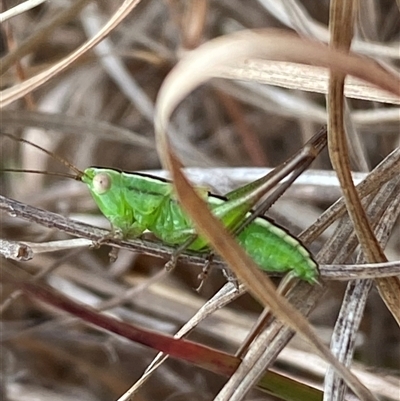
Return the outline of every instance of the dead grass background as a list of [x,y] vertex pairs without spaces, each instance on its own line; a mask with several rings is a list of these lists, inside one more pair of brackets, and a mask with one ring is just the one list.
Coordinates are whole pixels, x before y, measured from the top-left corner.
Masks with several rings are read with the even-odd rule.
[[[281,26],[322,41],[326,40],[329,2],[298,1],[288,2],[223,0],[190,2],[153,0],[140,3],[99,48],[86,53],[64,72],[2,109],[0,117],[2,130],[24,137],[61,155],[82,169],[91,165],[108,166],[130,171],[160,169],[160,163],[155,149],[153,124],[154,102],[162,81],[183,54],[212,38],[243,29]],[[155,352],[71,319],[60,312],[20,295],[3,307],[1,329],[1,399],[115,400],[143,373]],[[325,96],[312,87],[314,80],[295,82],[297,72],[287,78],[295,89],[231,80],[215,80],[197,90],[187,98],[174,115],[174,127],[179,134],[178,149],[187,166],[213,167],[274,166],[291,156],[326,121]],[[194,290],[200,268],[181,265],[172,273],[150,281],[162,268],[165,261],[122,250],[117,263],[108,264],[107,249],[96,250],[77,250],[38,254],[32,261],[18,265],[32,274],[54,267],[43,279],[56,289],[81,302],[93,304],[124,293],[134,286],[152,283],[128,301],[111,311],[120,318],[165,333],[174,334],[225,281],[220,272],[214,269],[199,296]],[[2,24],[1,90],[17,88],[20,82],[48,69],[98,31],[120,5],[104,1],[69,2],[51,1],[16,16]],[[368,380],[378,382],[375,392],[389,399],[399,399],[399,335],[398,327],[376,291],[372,289],[357,342],[356,359],[360,370],[372,372]],[[353,171],[368,172],[399,144],[399,106],[352,98],[349,102],[350,139]],[[104,224],[83,184],[57,178],[24,174],[3,174],[0,182],[2,193],[35,206],[98,225]],[[399,61],[399,8],[395,1],[364,1],[361,6],[354,48],[395,71]],[[225,379],[172,358],[152,376],[135,400],[210,400],[215,396]],[[322,186],[327,178],[312,174],[273,207],[272,216],[297,234],[311,224],[340,194],[337,185]],[[191,339],[233,353],[257,317],[260,307],[248,296],[243,296],[232,305],[209,318],[191,335]],[[309,382],[320,384],[324,373],[324,365],[311,355],[305,344],[295,338],[278,358],[275,367]],[[63,167],[34,149],[4,140],[0,142],[1,164],[19,168],[64,171]],[[342,299],[345,283],[333,282],[309,319],[328,343]],[[67,237],[62,233],[1,214],[1,237],[10,240],[44,242]],[[214,190],[222,193],[254,177],[252,170],[230,170],[223,175],[206,168],[193,179],[212,184]],[[399,228],[397,224],[386,251],[389,260],[400,260]],[[331,169],[326,152],[312,166],[316,169]],[[246,400],[269,400],[274,398],[255,390]],[[2,297],[5,301],[16,288],[3,282]],[[12,9],[18,2],[2,1],[2,12]],[[317,252],[321,244],[316,242],[310,250]],[[321,242],[334,233],[326,231]]]

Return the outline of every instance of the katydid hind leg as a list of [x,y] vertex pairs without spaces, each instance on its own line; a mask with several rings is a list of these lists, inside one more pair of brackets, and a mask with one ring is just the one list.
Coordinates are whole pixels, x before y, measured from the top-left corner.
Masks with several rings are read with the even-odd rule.
[[248,197],[253,204],[259,200],[259,196],[258,193],[261,193],[261,197],[275,186],[279,182],[288,175],[298,168],[299,168],[303,171],[308,168],[311,163],[326,145],[326,136],[327,130],[326,126],[323,126],[318,133],[313,136],[298,152],[289,159],[264,176],[254,181],[232,191],[226,194],[225,196],[228,200],[240,198],[245,201]]
[[[259,205],[253,211],[235,230],[235,234],[237,235],[258,216],[262,216],[283,194],[302,173],[309,167],[316,157],[326,145],[327,137],[327,127],[323,126],[318,133],[313,136],[291,159],[282,164],[266,175],[255,181],[233,191],[226,195],[228,199],[233,199],[242,195],[253,196],[253,205],[269,191],[273,188],[284,178],[290,176],[282,183]],[[256,190],[259,194],[252,192]]]
[[[311,162],[307,163],[310,158],[307,152],[300,152],[282,167],[278,167],[278,172],[274,170],[263,177],[231,192],[227,194],[227,201],[218,205],[213,209],[213,213],[221,220],[222,220],[228,229],[234,230],[234,234],[238,234],[253,220],[262,213],[266,211],[266,206],[272,205],[283,193],[298,176],[308,167]],[[289,175],[290,174],[289,184],[282,185],[280,190],[273,194],[267,199],[266,203],[263,203],[256,209],[258,213],[251,213],[246,220],[245,217],[251,210],[257,202],[261,199],[278,184],[281,180]],[[295,175],[291,174],[296,171]]]
[[200,281],[199,285],[196,289],[197,292],[201,292],[200,291],[208,277],[212,267],[211,265],[215,255],[214,252],[210,251],[207,255],[206,260],[201,272],[198,276],[198,280]]
[[263,216],[269,209],[286,191],[301,174],[308,168],[312,161],[311,159],[308,164],[306,159],[306,163],[300,165],[292,171],[288,179],[283,182],[277,186],[275,190],[258,205],[252,211],[252,213],[247,216],[236,229],[234,233],[238,234],[253,221],[259,216]]

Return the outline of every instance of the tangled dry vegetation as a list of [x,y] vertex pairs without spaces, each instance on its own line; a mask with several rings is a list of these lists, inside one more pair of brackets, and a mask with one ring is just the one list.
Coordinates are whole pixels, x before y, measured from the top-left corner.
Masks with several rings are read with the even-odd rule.
[[[125,242],[107,238],[109,223],[101,216],[83,183],[57,176],[4,172],[0,176],[1,353],[0,400],[39,400],[146,400],[159,401],[199,400],[400,400],[400,298],[400,231],[398,221],[400,210],[399,1],[364,1],[351,12],[358,2],[241,0],[9,1],[1,1],[1,131],[40,145],[81,169],[94,165],[166,175],[160,168],[168,166],[177,186],[177,195],[199,225],[205,225],[210,239],[243,285],[226,284],[222,258],[216,257],[201,291],[196,292],[205,256],[186,252],[172,273],[162,268],[174,250],[150,236]],[[219,228],[201,208],[171,162],[173,154],[183,163],[192,182],[221,194],[260,177],[290,158],[323,126],[328,123],[328,146],[267,213],[303,240],[322,267],[319,285],[284,280],[275,294],[267,277],[252,269],[237,246],[219,238]],[[66,166],[32,146],[0,136],[1,168],[66,173]],[[100,239],[121,248],[116,262],[109,263],[109,246],[88,247]],[[167,351],[171,356],[153,369],[148,368],[158,351]],[[361,208],[348,176],[349,167],[364,204]],[[349,74],[345,86],[346,102],[342,102],[342,74]],[[171,338],[187,323],[186,329],[177,337],[187,336],[188,341]],[[333,361],[328,346],[341,363]],[[271,278],[277,287],[282,277]],[[347,200],[334,203],[345,193]],[[331,50],[325,46],[331,35]],[[247,337],[256,327],[252,341]],[[344,367],[349,366],[359,381]],[[353,54],[346,54],[351,43]]]

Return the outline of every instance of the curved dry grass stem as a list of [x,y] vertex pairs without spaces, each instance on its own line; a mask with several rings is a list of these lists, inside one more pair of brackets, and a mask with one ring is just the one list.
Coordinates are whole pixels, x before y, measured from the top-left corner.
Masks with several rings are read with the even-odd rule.
[[[15,63],[22,58],[38,48],[49,35],[51,35],[54,30],[61,25],[67,23],[77,16],[82,9],[91,1],[89,0],[79,0],[59,14],[53,19],[49,21],[46,25],[33,34],[18,46],[15,50],[7,54],[0,59],[0,75],[2,75]],[[25,95],[31,92],[31,91],[23,93]]]
[[[372,263],[386,262],[387,258],[375,237],[352,180],[349,160],[347,140],[344,125],[344,99],[343,92],[345,75],[341,73],[331,72],[330,88],[328,97],[329,125],[329,142],[328,146],[331,160],[340,180],[348,212],[352,220],[363,251],[367,260]],[[354,15],[353,6],[354,1],[333,1],[331,8],[332,48],[349,50],[353,31],[352,27]],[[377,284],[382,298],[400,326],[400,278],[378,280]]]
[[[62,60],[49,68],[45,71],[9,89],[6,89],[0,92],[0,108],[4,107],[40,87],[48,81],[58,75],[95,46],[123,21],[135,7],[139,4],[140,0],[125,0],[125,1],[97,34],[82,45],[78,49]],[[75,4],[75,8],[85,4],[89,0],[81,0],[81,2]],[[6,65],[5,61],[2,62]]]

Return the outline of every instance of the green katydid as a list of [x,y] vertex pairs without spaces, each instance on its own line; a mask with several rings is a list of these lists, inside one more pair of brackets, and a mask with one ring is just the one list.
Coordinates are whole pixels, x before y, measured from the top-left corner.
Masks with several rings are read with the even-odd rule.
[[[124,172],[109,168],[90,167],[82,171],[58,156],[24,139],[19,139],[7,134],[3,135],[38,148],[69,167],[76,175],[65,175],[81,181],[86,184],[93,198],[100,210],[111,223],[113,233],[126,239],[138,237],[146,231],[150,231],[159,239],[169,245],[185,246],[186,250],[203,251],[208,249],[207,241],[196,233],[189,218],[184,213],[174,196],[172,182],[145,174]],[[265,176],[255,183],[251,183],[229,193],[224,197],[214,195],[201,188],[197,190],[208,204],[214,215],[220,219],[230,231],[237,234],[237,239],[263,271],[289,273],[293,276],[312,283],[317,281],[318,267],[311,254],[303,244],[286,230],[265,217],[251,218],[251,207],[266,193]],[[241,224],[246,217],[248,220],[245,226]]]

